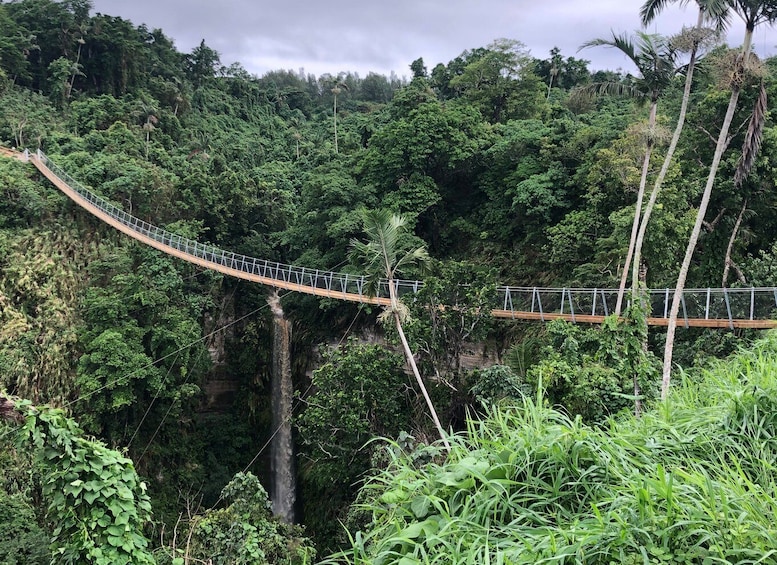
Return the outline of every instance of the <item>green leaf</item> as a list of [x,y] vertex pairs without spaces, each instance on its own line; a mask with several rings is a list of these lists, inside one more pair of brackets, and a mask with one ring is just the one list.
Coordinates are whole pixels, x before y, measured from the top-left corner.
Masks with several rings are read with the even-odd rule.
[[429,508],[431,504],[429,497],[425,495],[421,495],[414,498],[411,503],[411,509],[415,515],[418,519],[424,518],[428,514]]

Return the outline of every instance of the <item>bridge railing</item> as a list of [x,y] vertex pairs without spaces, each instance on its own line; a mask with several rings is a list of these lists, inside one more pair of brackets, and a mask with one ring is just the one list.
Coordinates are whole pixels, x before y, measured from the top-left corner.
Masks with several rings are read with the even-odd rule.
[[[58,177],[84,200],[130,230],[183,253],[223,267],[280,282],[325,290],[335,293],[352,294],[365,297],[365,276],[301,267],[252,257],[223,250],[213,245],[186,238],[149,223],[136,217],[85,187],[39,150],[38,158],[52,173]],[[398,296],[417,292],[423,282],[397,279],[393,281]],[[387,281],[380,282],[378,296],[389,297]]]
[[[546,314],[565,314],[573,320],[578,316],[607,316],[614,312],[618,291],[614,289],[552,288],[499,287],[500,309],[509,312],[530,312],[542,320]],[[718,288],[684,289],[679,314],[680,325],[686,319],[726,320],[732,328],[734,320],[761,320],[774,318],[777,311],[777,288]],[[643,295],[649,308],[648,316],[652,318],[668,318],[674,294],[674,289],[648,289]]]
[[[42,152],[38,152],[38,160],[65,183],[82,199],[127,228],[184,254],[201,259],[206,262],[273,281],[325,290],[329,292],[360,297],[365,296],[365,278],[358,275],[306,268],[237,254],[175,234],[138,218],[86,188]],[[498,309],[515,315],[528,313],[544,321],[546,314],[563,315],[574,321],[577,317],[610,315],[614,311],[617,294],[616,289],[553,288],[498,286]],[[681,325],[689,319],[726,320],[732,328],[734,320],[756,320],[771,319],[777,311],[777,288],[739,288],[719,289],[707,288],[703,289],[686,289],[683,294],[678,320]],[[669,289],[649,289],[643,295],[649,306],[649,316],[653,318],[667,318],[674,291]],[[394,286],[399,297],[416,293],[423,287],[422,281],[394,280]],[[378,296],[389,297],[388,284],[384,279],[379,286]]]

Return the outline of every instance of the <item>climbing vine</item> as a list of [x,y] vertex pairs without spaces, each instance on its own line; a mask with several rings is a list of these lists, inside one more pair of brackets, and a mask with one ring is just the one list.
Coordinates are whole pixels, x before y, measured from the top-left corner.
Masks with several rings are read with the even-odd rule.
[[141,530],[151,516],[150,498],[145,493],[146,485],[139,480],[132,461],[97,440],[86,437],[80,427],[60,409],[33,406],[29,401],[16,401],[0,396],[0,415],[14,419],[21,424],[18,435],[19,443],[34,447],[36,460],[43,471],[42,488],[47,504],[47,518],[53,526],[51,547],[55,562],[64,565],[90,563],[98,565],[133,564],[143,565],[156,563],[148,550],[149,542]]

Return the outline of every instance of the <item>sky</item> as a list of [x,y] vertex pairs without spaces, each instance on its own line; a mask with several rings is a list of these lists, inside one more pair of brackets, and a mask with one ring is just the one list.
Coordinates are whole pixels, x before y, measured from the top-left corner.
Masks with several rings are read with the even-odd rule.
[[[220,53],[222,64],[239,63],[252,74],[261,75],[270,70],[300,70],[317,75],[353,71],[364,77],[370,72],[387,75],[410,76],[409,63],[422,56],[429,71],[438,63],[446,64],[465,50],[485,46],[500,37],[522,41],[534,57],[546,59],[551,48],[558,46],[565,57],[573,56],[591,61],[590,69],[631,70],[630,63],[613,49],[598,47],[577,52],[580,45],[591,39],[612,37],[612,33],[632,32],[639,28],[638,12],[643,0],[548,0],[530,2],[526,0],[350,0],[93,0],[94,11],[131,20],[136,25],[145,24],[150,28],[161,28],[181,52],[188,53],[202,41]],[[670,6],[647,31],[670,35],[696,23],[695,1],[686,7]],[[777,55],[777,30],[761,29],[756,32],[754,47],[761,56]],[[735,17],[726,41],[733,46],[741,42],[743,24]]]

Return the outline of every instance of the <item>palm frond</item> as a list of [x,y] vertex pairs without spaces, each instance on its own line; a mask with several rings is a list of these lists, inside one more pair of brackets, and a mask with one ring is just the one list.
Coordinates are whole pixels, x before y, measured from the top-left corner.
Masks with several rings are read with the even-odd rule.
[[365,292],[369,297],[379,294],[381,282],[387,280],[391,280],[404,269],[414,266],[421,266],[428,261],[429,257],[424,248],[418,248],[405,253],[398,257],[402,252],[401,239],[406,229],[407,222],[404,217],[386,210],[367,210],[363,212],[364,230],[368,240],[364,242],[355,239],[351,241],[349,256],[352,262],[360,267],[365,277]]
[[612,39],[607,39],[599,38],[588,41],[581,45],[578,51],[592,47],[601,46],[614,48],[619,50],[636,64],[637,56],[634,44],[626,34],[617,35],[612,31]]
[[735,186],[740,187],[754,166],[757,157],[760,150],[766,117],[768,99],[766,87],[762,79],[760,87],[759,95],[755,102],[743,145],[742,154],[738,163],[734,178]]
[[705,21],[712,24],[716,31],[721,33],[727,29],[730,23],[732,14],[730,1],[726,0],[696,0],[701,10],[703,10],[703,16]]
[[[632,38],[625,34],[618,35],[613,32],[612,39],[596,39],[586,42],[580,49],[597,46],[611,47],[617,49],[632,61],[638,72],[639,77],[634,78],[632,85],[620,83],[601,83],[593,87],[593,93],[600,94],[607,94],[639,98],[648,96],[655,101],[663,91],[667,88],[678,71],[677,64],[677,52],[668,39],[661,35],[637,32]],[[636,91],[641,91],[640,96],[635,96]]]
[[655,20],[656,17],[670,4],[678,3],[682,6],[688,4],[690,0],[664,0],[647,0],[640,9],[640,17],[642,25],[646,27]]
[[396,274],[401,273],[403,269],[416,266],[423,267],[430,259],[429,255],[425,248],[419,247],[405,254],[398,260],[396,262],[393,269],[393,273]]
[[615,96],[632,98],[638,101],[640,101],[646,98],[646,93],[644,92],[635,85],[621,82],[602,82],[598,83],[593,83],[582,86],[575,90],[575,96],[586,96],[591,97],[598,96]]

